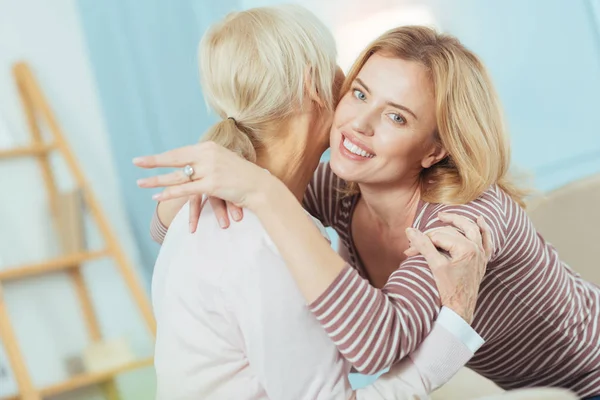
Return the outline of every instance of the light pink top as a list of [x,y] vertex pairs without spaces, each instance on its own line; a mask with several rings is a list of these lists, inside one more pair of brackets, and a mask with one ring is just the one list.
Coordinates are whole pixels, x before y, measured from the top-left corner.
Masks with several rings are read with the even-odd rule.
[[208,204],[203,211],[196,234],[188,233],[188,205],[186,204],[171,224],[156,263],[152,285],[152,299],[157,322],[157,335],[155,357],[158,400],[234,399],[238,400],[273,399],[364,399],[400,399],[427,398],[427,394],[447,381],[470,359],[483,341],[462,319],[444,307],[430,334],[417,350],[371,386],[353,392],[347,378],[351,366],[340,353],[323,328],[308,308],[278,252],[255,215],[245,210],[245,219],[226,230],[219,228],[213,211]]

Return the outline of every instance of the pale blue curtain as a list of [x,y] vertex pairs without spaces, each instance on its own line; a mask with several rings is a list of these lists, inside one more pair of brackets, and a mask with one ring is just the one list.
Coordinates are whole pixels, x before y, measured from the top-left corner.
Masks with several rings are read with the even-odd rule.
[[158,249],[149,236],[149,223],[155,204],[151,199],[151,192],[137,188],[136,179],[150,174],[132,166],[131,160],[134,156],[154,153],[195,142],[214,121],[207,111],[200,88],[198,76],[197,46],[202,35],[208,26],[229,12],[239,8],[238,0],[203,1],[181,0],[161,0],[78,0],[82,24],[92,65],[120,179],[120,186],[130,221],[140,252],[147,280],[149,280]]

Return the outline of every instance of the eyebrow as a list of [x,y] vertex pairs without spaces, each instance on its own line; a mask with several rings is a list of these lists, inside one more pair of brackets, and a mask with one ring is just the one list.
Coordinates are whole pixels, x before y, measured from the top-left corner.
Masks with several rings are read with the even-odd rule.
[[[393,107],[403,110],[412,115],[415,119],[415,120],[419,120],[418,119],[414,112],[407,107],[401,105],[390,101],[388,101],[385,103]],[[370,92],[370,90],[366,84],[359,78],[356,78],[355,81],[365,88],[367,92]]]

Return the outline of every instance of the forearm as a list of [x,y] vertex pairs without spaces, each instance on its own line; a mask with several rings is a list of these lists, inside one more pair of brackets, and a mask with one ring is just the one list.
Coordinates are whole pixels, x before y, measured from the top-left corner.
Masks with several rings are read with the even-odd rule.
[[178,198],[173,200],[163,201],[158,204],[152,217],[150,225],[150,236],[158,244],[162,245],[168,229],[174,218],[186,202],[186,198]]
[[264,227],[280,252],[306,301],[308,305],[318,298],[331,284],[345,267],[345,261],[334,251],[294,196],[281,181],[274,178],[269,180],[265,191],[261,192],[252,203],[251,208],[260,219]]
[[429,399],[428,394],[432,392],[447,382],[468,362],[483,343],[483,339],[457,315],[447,309],[443,309],[431,332],[414,352],[408,357],[395,365],[386,373],[380,377],[371,385],[356,391],[357,400],[385,399],[390,400],[413,399]]
[[188,200],[188,197],[182,197],[169,200],[162,201],[158,203],[157,208],[157,214],[160,221],[164,226],[168,228],[173,220],[177,214]]

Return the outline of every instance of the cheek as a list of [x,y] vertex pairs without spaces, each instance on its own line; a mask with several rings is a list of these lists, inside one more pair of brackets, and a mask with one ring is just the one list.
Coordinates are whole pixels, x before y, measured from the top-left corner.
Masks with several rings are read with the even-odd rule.
[[348,98],[348,94],[342,98],[337,107],[334,116],[334,126],[338,127],[343,124],[347,123],[352,117],[354,115],[352,102]]
[[415,140],[410,132],[391,129],[387,130],[382,129],[382,132],[380,132],[374,136],[377,155],[384,155],[390,158],[403,161],[418,160],[422,152],[422,147],[419,141]]

